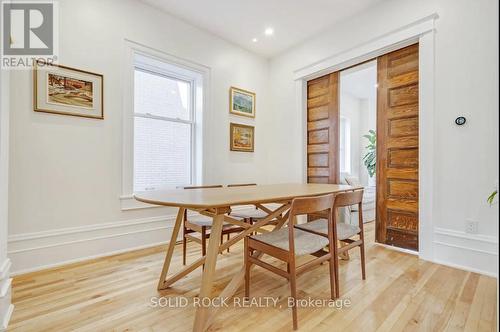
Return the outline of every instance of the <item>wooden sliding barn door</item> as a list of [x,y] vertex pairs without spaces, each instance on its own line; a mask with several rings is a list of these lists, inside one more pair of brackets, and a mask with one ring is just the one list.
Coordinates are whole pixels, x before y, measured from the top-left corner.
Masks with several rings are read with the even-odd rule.
[[307,171],[308,183],[339,183],[339,77],[339,73],[335,72],[307,82]]
[[418,204],[419,185],[418,180],[418,131],[419,85],[418,62],[418,43],[382,56],[378,58],[377,155],[377,213],[376,238],[378,242],[418,251],[418,231],[419,227]]

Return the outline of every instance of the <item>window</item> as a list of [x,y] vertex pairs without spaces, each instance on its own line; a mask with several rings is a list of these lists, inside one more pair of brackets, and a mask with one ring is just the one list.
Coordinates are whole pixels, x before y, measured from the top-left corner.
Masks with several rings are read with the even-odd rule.
[[351,136],[350,120],[344,117],[340,117],[340,147],[339,151],[340,157],[340,172],[345,173],[351,173],[351,149],[350,134]]
[[170,189],[191,184],[195,185],[203,182],[203,126],[208,104],[205,94],[209,87],[210,77],[210,68],[138,44],[127,40],[123,77],[123,136],[122,191],[120,198],[122,210],[152,208],[157,206],[139,202],[133,198],[133,192],[160,189]]
[[136,67],[134,74],[134,191],[151,190],[182,185],[192,184],[193,176],[192,166],[194,122],[194,114],[191,101],[192,97],[192,86],[191,82],[149,71]]

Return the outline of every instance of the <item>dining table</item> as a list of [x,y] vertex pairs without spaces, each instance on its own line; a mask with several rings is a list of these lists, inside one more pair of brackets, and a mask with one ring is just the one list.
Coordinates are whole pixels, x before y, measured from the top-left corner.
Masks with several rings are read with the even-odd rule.
[[[134,198],[139,201],[151,204],[178,208],[178,211],[158,283],[158,290],[165,290],[177,281],[196,270],[199,266],[203,266],[202,279],[199,294],[200,299],[210,299],[215,298],[213,292],[217,259],[221,253],[246,237],[257,232],[275,231],[284,226],[288,219],[288,211],[294,198],[318,196],[346,192],[362,188],[353,186],[338,184],[296,183],[288,184],[274,184],[238,187],[204,188],[186,190],[182,189],[142,191],[134,193]],[[186,209],[213,218],[212,226],[206,254],[184,268],[169,275],[169,270],[174,250],[184,218]],[[213,322],[217,312],[221,308],[214,306],[198,306],[196,310],[193,327],[193,331],[199,332],[207,330]],[[256,207],[265,212],[267,216],[253,223],[248,223],[240,219],[231,217],[231,210],[240,207],[249,205]],[[242,284],[245,276],[245,271],[243,265],[241,270],[235,274],[218,296],[220,298],[231,298]],[[241,232],[228,240],[221,242],[222,232],[224,224],[230,224],[243,228]],[[253,256],[257,257],[262,254],[256,251]],[[262,228],[272,224],[273,229]],[[268,203],[273,203],[273,209],[269,207]]]

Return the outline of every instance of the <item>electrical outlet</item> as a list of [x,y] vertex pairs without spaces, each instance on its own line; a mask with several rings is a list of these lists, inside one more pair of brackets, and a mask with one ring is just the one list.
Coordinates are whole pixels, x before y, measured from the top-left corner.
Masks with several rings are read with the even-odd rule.
[[467,221],[466,219],[465,231],[466,233],[473,234],[477,234],[478,232],[478,222],[474,220],[468,219]]

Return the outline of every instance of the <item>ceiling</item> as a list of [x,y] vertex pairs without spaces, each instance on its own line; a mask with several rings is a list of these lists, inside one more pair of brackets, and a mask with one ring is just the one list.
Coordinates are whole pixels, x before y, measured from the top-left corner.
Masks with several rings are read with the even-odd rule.
[[[301,42],[339,21],[355,14],[383,0],[244,0],[140,0],[167,12],[201,28],[263,56],[272,57]],[[264,32],[267,27],[271,27],[275,30],[273,36],[265,36]],[[258,42],[253,42],[252,38],[257,38]]]
[[376,86],[377,82],[377,64],[376,60],[374,60],[351,68],[343,71],[341,71],[340,80],[340,85],[341,93],[346,92],[359,99],[375,99],[377,90]]

